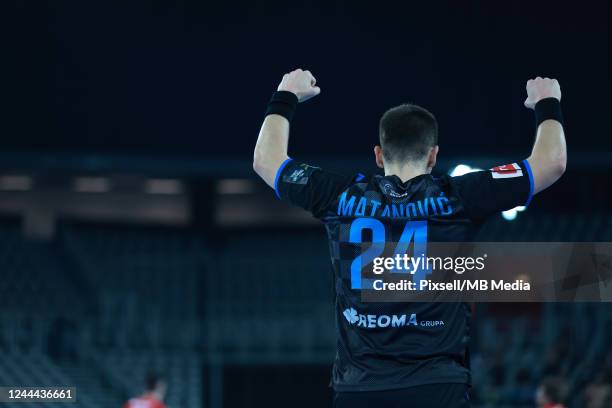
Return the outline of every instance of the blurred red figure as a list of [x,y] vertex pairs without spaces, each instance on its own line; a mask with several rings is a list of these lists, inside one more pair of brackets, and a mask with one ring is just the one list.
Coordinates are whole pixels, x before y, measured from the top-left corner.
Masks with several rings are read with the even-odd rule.
[[167,387],[167,385],[164,379],[156,374],[150,372],[145,379],[145,391],[141,396],[130,399],[125,404],[123,408],[166,408],[166,406],[163,402]]
[[548,378],[543,380],[537,389],[536,394],[536,406],[539,408],[565,408],[565,405],[562,403],[564,391],[564,384],[560,380],[552,378]]

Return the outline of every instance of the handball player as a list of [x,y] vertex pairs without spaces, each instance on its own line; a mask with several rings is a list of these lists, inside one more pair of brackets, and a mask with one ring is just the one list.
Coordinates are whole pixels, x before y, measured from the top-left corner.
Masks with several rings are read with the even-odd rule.
[[[427,246],[427,241],[468,242],[488,217],[518,206],[528,206],[533,197],[557,181],[566,170],[566,146],[560,105],[561,95],[559,83],[554,79],[538,77],[527,81],[525,106],[535,112],[536,136],[531,154],[524,159],[456,177],[445,176],[438,178],[431,176],[438,154],[438,124],[433,114],[419,105],[405,104],[391,108],[379,120],[379,144],[374,147],[374,160],[385,175],[340,175],[287,156],[290,125],[298,104],[316,96],[322,91],[310,71],[298,69],[285,75],[269,103],[254,152],[254,170],[276,193],[280,199],[307,210],[324,223],[328,236],[335,281],[335,315],[337,331],[337,350],[332,375],[335,407],[433,407],[448,408],[469,407],[470,368],[468,348],[471,311],[467,303],[361,302],[362,244],[383,241]],[[425,321],[442,322],[435,325],[421,325]]]

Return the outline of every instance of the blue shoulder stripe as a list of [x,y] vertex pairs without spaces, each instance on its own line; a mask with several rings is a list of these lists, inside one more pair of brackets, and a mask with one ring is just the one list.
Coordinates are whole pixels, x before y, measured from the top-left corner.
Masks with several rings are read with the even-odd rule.
[[280,166],[275,176],[274,186],[275,192],[278,198],[280,199],[280,193],[278,188],[278,184],[280,176],[285,166],[292,160],[291,158],[287,158]]
[[523,159],[523,164],[528,174],[530,186],[529,194],[526,202],[524,206],[528,207],[533,197],[534,191],[534,183],[532,171],[529,163],[527,159]]

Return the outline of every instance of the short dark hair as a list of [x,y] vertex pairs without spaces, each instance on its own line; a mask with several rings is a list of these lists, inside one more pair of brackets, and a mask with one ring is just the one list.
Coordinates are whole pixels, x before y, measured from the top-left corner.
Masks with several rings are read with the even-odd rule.
[[379,124],[380,142],[385,160],[392,162],[397,162],[405,160],[420,160],[428,153],[429,149],[438,144],[438,126],[437,121],[433,114],[427,110],[419,106],[412,104],[403,104],[390,109],[383,114]]
[[147,391],[154,391],[157,387],[163,380],[163,377],[158,374],[159,373],[153,372],[148,372],[145,378],[145,386]]

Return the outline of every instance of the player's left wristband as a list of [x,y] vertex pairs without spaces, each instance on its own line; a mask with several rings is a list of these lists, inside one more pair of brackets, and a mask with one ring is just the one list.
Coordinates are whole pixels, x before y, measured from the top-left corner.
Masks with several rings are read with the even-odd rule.
[[559,99],[553,97],[549,97],[541,100],[537,102],[534,108],[535,114],[536,124],[536,128],[543,122],[550,119],[555,120],[559,122],[563,125],[563,118]]
[[285,117],[290,123],[295,113],[296,108],[298,103],[298,97],[294,93],[287,91],[278,91],[273,94],[271,99],[267,106],[266,115],[275,114]]

